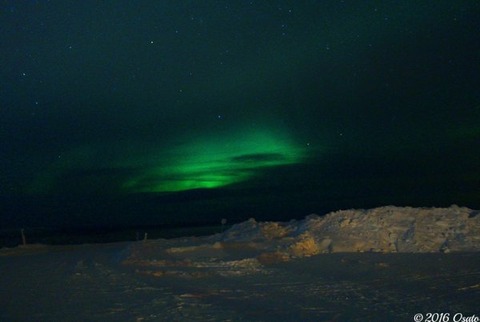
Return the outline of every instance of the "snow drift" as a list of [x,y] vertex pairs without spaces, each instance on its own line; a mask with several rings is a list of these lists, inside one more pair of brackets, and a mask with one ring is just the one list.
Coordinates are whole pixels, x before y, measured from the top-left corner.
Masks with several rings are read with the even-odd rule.
[[122,263],[127,266],[136,268],[137,273],[159,277],[164,276],[202,277],[213,275],[247,275],[267,272],[264,266],[325,253],[376,252],[381,253],[422,253],[473,252],[480,251],[480,220],[479,211],[453,205],[448,208],[417,208],[389,206],[367,210],[344,210],[330,213],[324,216],[310,215],[303,220],[286,222],[258,222],[253,219],[235,225],[223,233],[205,237],[194,237],[165,240],[157,240],[135,243],[128,248],[127,255]]
[[480,251],[480,211],[454,205],[448,208],[417,208],[388,206],[367,210],[343,210],[330,213],[325,216],[310,215],[304,220],[285,223],[270,222],[258,223],[253,219],[234,226],[221,237],[223,242],[236,241],[263,243],[268,243],[275,240],[277,250],[285,253],[289,256],[307,256],[321,253],[344,252],[453,252]]

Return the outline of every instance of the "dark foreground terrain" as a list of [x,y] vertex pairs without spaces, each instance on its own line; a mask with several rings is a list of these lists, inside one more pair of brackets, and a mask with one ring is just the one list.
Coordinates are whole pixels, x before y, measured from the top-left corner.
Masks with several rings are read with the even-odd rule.
[[480,315],[480,256],[476,253],[397,253],[393,254],[371,253],[344,253],[324,254],[284,261],[268,257],[251,258],[252,249],[245,245],[205,244],[205,239],[187,239],[94,245],[60,246],[31,246],[0,250],[0,321],[7,321],[357,321],[413,321],[413,314],[434,312],[455,314],[460,313],[464,316]]

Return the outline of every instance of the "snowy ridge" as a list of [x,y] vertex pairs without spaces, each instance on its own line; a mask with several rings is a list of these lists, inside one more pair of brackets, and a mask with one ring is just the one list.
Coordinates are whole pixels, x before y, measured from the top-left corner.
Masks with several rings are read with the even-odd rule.
[[234,226],[222,236],[222,241],[242,241],[267,242],[276,241],[277,249],[286,252],[289,256],[300,257],[321,253],[346,252],[463,252],[480,250],[480,211],[454,205],[448,208],[419,208],[387,206],[366,210],[343,210],[330,213],[322,217],[315,215],[311,215],[300,221],[292,221],[288,223],[278,223],[274,222],[258,223],[252,219],[248,221]]
[[258,222],[253,219],[234,225],[224,233],[206,237],[194,237],[165,240],[156,240],[134,243],[129,247],[128,254],[122,263],[127,266],[137,268],[137,273],[155,276],[204,277],[215,275],[226,276],[239,276],[262,273],[269,274],[267,267],[272,264],[325,253],[341,253],[364,252],[397,253],[480,252],[480,211],[454,206],[447,208],[417,208],[388,206],[366,210],[344,210],[330,213],[325,216],[310,215],[303,220],[286,222]]

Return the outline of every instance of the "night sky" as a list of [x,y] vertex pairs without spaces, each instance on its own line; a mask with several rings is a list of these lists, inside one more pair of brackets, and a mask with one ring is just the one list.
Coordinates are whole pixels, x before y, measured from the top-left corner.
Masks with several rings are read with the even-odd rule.
[[267,220],[285,220],[338,209],[384,206],[447,206],[454,204],[480,209],[480,2],[476,0],[332,1],[186,1],[3,0],[0,4],[0,215],[3,226],[30,226],[136,225],[147,224],[219,222],[222,217],[232,222],[252,218]]

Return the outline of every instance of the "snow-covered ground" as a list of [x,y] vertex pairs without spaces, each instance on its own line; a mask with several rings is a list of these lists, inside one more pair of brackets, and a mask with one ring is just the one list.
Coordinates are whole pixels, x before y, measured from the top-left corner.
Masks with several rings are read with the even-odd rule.
[[[337,212],[324,217],[310,216],[304,220],[285,223],[261,223],[251,220],[234,226],[224,233],[205,237],[192,237],[109,244],[66,246],[29,245],[0,251],[0,321],[386,321],[412,321],[415,313],[460,313],[464,316],[480,315],[480,256],[475,251],[478,217],[476,212],[466,208],[424,209],[385,207],[373,210]],[[418,235],[424,231],[430,232],[428,247],[419,243],[426,239]],[[359,235],[379,239],[359,243]],[[429,229],[423,225],[438,223]]]

